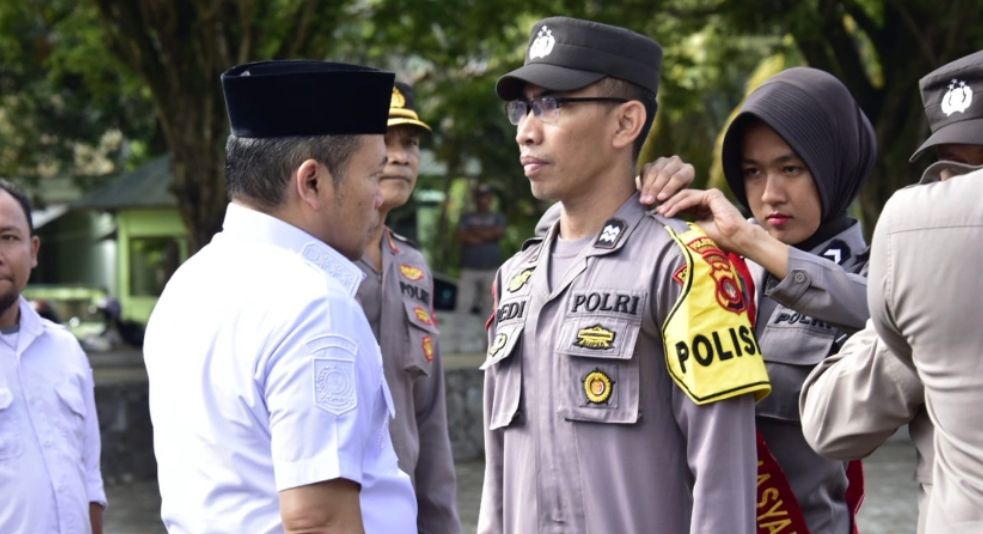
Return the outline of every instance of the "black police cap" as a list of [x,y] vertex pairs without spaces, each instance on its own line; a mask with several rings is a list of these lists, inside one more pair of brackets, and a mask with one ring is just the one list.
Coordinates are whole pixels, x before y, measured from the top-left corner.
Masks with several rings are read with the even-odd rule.
[[919,83],[923,104],[932,134],[914,153],[909,160],[913,161],[927,149],[942,144],[960,144],[983,145],[983,50],[982,50],[951,62],[933,71],[922,78]]
[[384,134],[387,127],[388,112],[395,77],[393,73],[362,66],[313,60],[279,60],[248,63],[233,67],[222,74],[221,78],[231,130],[234,135],[245,138],[263,138],[328,135]]
[[421,120],[416,112],[415,105],[414,94],[411,86],[403,82],[397,81],[392,90],[392,95],[389,112],[388,125],[390,127],[405,125],[411,126],[427,132],[432,132],[431,127]]
[[533,27],[524,65],[499,79],[496,88],[498,96],[505,101],[521,97],[524,84],[533,84],[553,92],[577,90],[607,77],[624,80],[648,90],[654,95],[658,90],[663,50],[658,43],[647,37],[626,29],[596,22],[565,17],[550,17],[537,22]]

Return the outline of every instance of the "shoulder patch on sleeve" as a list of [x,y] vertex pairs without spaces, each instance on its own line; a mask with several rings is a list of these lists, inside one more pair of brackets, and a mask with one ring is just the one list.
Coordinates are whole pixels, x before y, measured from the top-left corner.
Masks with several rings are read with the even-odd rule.
[[706,404],[750,393],[760,400],[770,392],[771,386],[757,340],[745,307],[740,305],[744,298],[734,293],[732,285],[738,280],[738,275],[726,257],[720,257],[713,251],[720,250],[698,226],[690,225],[685,232],[678,233],[666,225],[666,230],[677,244],[685,261],[685,273],[677,277],[682,283],[680,296],[662,326],[663,341],[667,366],[672,379],[696,404]]
[[313,355],[312,364],[314,402],[317,407],[335,415],[340,415],[357,408],[357,385],[355,364],[358,345],[352,340],[341,335],[329,334],[313,338],[305,344]]

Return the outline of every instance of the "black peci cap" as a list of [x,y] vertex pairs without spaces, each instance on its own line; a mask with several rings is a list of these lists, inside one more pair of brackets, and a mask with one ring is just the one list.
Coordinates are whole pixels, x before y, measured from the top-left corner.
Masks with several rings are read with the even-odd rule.
[[392,90],[392,94],[389,112],[388,123],[388,127],[407,125],[416,127],[427,132],[432,132],[431,128],[419,118],[414,106],[415,102],[412,88],[408,84],[401,82],[396,82]]
[[635,84],[656,94],[659,84],[662,55],[662,47],[650,38],[626,29],[596,22],[565,17],[550,17],[537,22],[533,27],[524,65],[499,79],[496,88],[498,96],[505,101],[521,97],[524,85],[530,82],[551,91],[569,91],[582,88],[606,77],[616,78]]
[[395,77],[393,73],[362,66],[313,60],[280,60],[256,62],[234,66],[222,74],[221,78],[231,130],[234,135],[245,138],[264,138],[325,135],[384,134],[387,127],[388,111]]
[[932,134],[911,156],[910,161],[913,161],[927,149],[942,144],[960,144],[983,145],[983,50],[950,62],[925,76],[918,82],[926,116],[929,122]]

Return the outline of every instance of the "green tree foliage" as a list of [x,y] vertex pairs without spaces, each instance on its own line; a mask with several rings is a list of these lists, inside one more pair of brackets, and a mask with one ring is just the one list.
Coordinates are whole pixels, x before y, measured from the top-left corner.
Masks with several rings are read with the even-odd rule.
[[0,175],[20,181],[32,189],[44,188],[51,178],[66,174],[82,175],[83,186],[90,181],[86,175],[104,174],[115,169],[117,163],[133,151],[133,145],[124,143],[127,138],[153,140],[155,124],[153,116],[142,112],[152,103],[140,80],[106,53],[95,9],[67,0],[49,0],[42,2],[3,0],[0,4]]
[[[642,160],[676,152],[697,166],[698,185],[705,184],[714,163],[714,142],[744,95],[749,79],[768,58],[779,58],[787,65],[803,63],[828,70],[846,82],[877,126],[882,153],[880,166],[863,196],[864,213],[870,223],[889,194],[918,174],[905,161],[926,130],[915,83],[932,68],[978,47],[983,40],[978,1],[954,0],[943,9],[928,0],[762,0],[754,3],[717,0],[625,0],[620,2],[545,0],[483,2],[476,0],[311,0],[100,0],[25,2],[0,0],[0,91],[0,172],[16,176],[37,174],[52,161],[74,163],[79,142],[97,147],[107,131],[121,131],[127,146],[165,148],[172,154],[175,193],[197,248],[218,228],[225,202],[221,152],[227,129],[218,76],[231,64],[267,58],[309,57],[368,63],[397,71],[399,78],[415,84],[422,115],[436,127],[430,146],[448,166],[447,177],[426,185],[452,192],[452,180],[470,159],[481,161],[483,180],[498,186],[511,221],[519,227],[511,246],[529,232],[542,206],[532,199],[518,163],[513,128],[507,121],[493,89],[496,78],[522,62],[531,23],[542,17],[561,13],[624,26],[656,38],[665,48],[660,110]],[[454,242],[441,238],[435,257],[444,262]],[[449,209],[443,218],[443,234],[450,236],[453,222]]]

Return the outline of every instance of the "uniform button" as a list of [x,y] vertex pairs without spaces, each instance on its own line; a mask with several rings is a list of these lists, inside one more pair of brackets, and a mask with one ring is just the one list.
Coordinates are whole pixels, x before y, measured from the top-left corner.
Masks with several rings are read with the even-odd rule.
[[797,283],[802,283],[806,282],[807,277],[806,277],[805,273],[804,273],[800,271],[796,271],[793,276],[793,281]]

